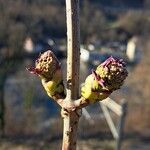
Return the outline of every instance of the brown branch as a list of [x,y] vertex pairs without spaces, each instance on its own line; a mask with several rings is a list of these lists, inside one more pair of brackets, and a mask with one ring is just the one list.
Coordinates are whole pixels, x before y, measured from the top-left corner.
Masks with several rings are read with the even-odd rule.
[[[79,76],[80,56],[80,31],[79,26],[80,28],[79,21],[79,0],[66,0],[66,8],[67,28],[67,74],[67,98],[63,101],[62,101],[64,106],[74,108],[74,104],[73,101],[79,97]],[[63,137],[62,150],[76,150],[77,135],[77,131],[79,119],[78,111],[74,109],[74,111],[70,112],[69,115],[64,117]]]
[[64,95],[56,94],[52,97],[53,99],[59,106],[63,108],[64,102],[66,96]]
[[52,98],[58,103],[61,108],[62,106],[62,109],[64,109],[69,112],[71,112],[78,109],[81,109],[89,105],[90,103],[90,101],[89,100],[84,98],[85,97],[81,97],[81,98],[74,101],[69,101],[69,102],[65,99],[58,97],[61,95],[57,95]]
[[80,99],[74,101],[75,110],[76,109],[81,109],[89,105],[90,105],[90,101],[89,100],[84,98],[85,97],[81,97]]

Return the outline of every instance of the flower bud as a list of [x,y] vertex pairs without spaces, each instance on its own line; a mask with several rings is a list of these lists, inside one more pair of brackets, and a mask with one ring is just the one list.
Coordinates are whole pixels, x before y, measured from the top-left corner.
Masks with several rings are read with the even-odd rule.
[[64,87],[63,82],[62,73],[59,61],[58,60],[52,51],[49,50],[40,55],[39,57],[35,62],[35,67],[28,68],[26,69],[30,71],[30,73],[37,74],[41,79],[42,84],[47,93],[50,97],[63,97],[65,96],[64,91]]
[[81,89],[81,94],[84,98],[89,100],[90,103],[94,103],[94,102],[102,100],[106,98],[115,90],[119,89],[123,83],[128,74],[128,73],[125,67],[125,64],[122,59],[118,60],[113,58],[114,57],[111,57],[97,67],[96,71],[93,70],[91,75],[90,75],[86,78],[84,86]]
[[109,58],[104,62],[97,67],[96,72],[97,76],[99,76],[104,82],[104,84],[105,88],[109,90],[109,91],[113,91],[119,89],[122,85],[128,74],[128,73],[125,66],[125,62],[121,59],[114,59],[112,56]]
[[60,64],[58,60],[52,51],[49,50],[47,51],[42,54],[41,53],[39,57],[35,62],[35,67],[29,68],[28,69],[30,72],[31,73],[39,75],[42,78],[46,78],[44,79],[48,80],[52,79],[54,74],[55,74],[56,70],[60,69]]

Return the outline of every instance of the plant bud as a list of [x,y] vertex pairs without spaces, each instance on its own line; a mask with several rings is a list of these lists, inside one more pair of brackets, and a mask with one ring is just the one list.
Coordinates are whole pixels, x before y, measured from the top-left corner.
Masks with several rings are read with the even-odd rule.
[[64,87],[63,82],[62,73],[59,61],[58,60],[52,51],[49,50],[40,55],[39,57],[35,62],[35,67],[27,68],[30,72],[31,73],[38,75],[41,79],[42,84],[47,93],[50,97],[63,97],[65,96],[64,91]]
[[115,90],[119,89],[123,83],[128,74],[128,73],[125,67],[125,64],[122,59],[118,60],[113,58],[114,57],[111,57],[97,67],[96,71],[93,70],[91,75],[90,75],[86,78],[84,86],[81,89],[81,94],[84,98],[89,100],[90,103],[94,103],[94,102],[102,100],[106,98]]
[[39,57],[35,62],[35,67],[29,68],[28,69],[30,72],[31,73],[39,75],[42,78],[46,78],[44,79],[48,80],[52,79],[54,74],[55,74],[56,70],[60,69],[60,64],[58,60],[52,51],[49,50],[47,51],[42,54],[41,53]]
[[104,82],[104,84],[105,88],[109,90],[109,91],[113,91],[119,89],[122,85],[128,74],[128,73],[125,66],[125,62],[121,59],[114,59],[112,56],[109,58],[104,62],[97,67],[96,72],[97,76],[99,76]]

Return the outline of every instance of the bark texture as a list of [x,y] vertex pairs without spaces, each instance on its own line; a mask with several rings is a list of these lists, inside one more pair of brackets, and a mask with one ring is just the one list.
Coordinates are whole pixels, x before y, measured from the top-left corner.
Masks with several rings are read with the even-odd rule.
[[[66,0],[66,6],[67,26],[67,57],[67,95],[66,100],[65,98],[66,103],[70,103],[74,100],[78,99],[79,97],[79,77],[80,57],[80,47],[79,20],[79,0]],[[77,132],[78,125],[80,114],[79,116],[79,111],[81,110],[75,110],[73,111],[67,113],[69,114],[64,115],[64,124],[63,137],[63,141],[62,150],[76,150]]]

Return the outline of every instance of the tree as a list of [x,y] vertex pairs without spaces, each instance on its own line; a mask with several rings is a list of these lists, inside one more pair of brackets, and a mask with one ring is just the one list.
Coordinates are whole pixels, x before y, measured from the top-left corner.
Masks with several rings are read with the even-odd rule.
[[97,102],[104,99],[110,95],[114,90],[119,89],[127,75],[127,71],[124,64],[123,60],[116,60],[111,57],[103,63],[97,67],[95,71],[93,70],[92,74],[88,76],[86,80],[84,85],[81,90],[81,98],[79,98],[79,75],[80,53],[80,45],[79,22],[79,0],[66,0],[67,27],[67,43],[68,51],[67,49],[68,54],[67,61],[67,84],[66,95],[65,95],[61,68],[60,64],[58,60],[52,51],[48,51],[42,54],[36,61],[35,67],[28,68],[29,71],[39,76],[41,80],[42,84],[46,91],[49,97],[53,98],[62,108],[62,115],[64,122],[63,138],[63,142],[62,149],[65,150],[76,150],[77,132],[78,124],[80,116],[81,108]]

